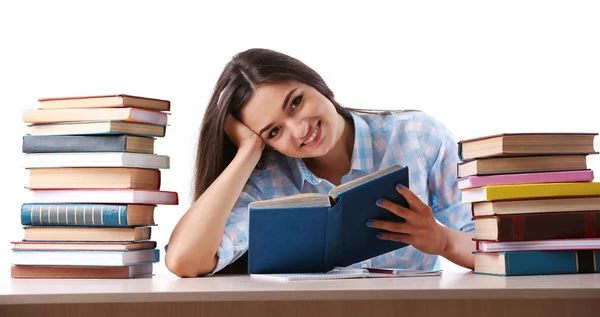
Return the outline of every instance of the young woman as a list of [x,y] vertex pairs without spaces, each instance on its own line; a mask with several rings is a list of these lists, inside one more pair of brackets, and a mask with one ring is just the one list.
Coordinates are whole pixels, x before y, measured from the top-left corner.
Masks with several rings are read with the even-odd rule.
[[171,235],[165,261],[169,270],[181,278],[211,275],[237,265],[239,274],[245,269],[244,256],[248,246],[248,204],[255,201],[308,192],[327,193],[332,187],[394,164],[409,165],[410,188],[397,188],[410,204],[410,210],[382,199],[377,205],[406,219],[402,224],[372,220],[364,224],[379,229],[379,238],[406,242],[410,246],[352,265],[357,266],[429,269],[439,268],[438,255],[464,267],[473,268],[474,243],[471,239],[474,227],[469,204],[459,204],[461,194],[456,187],[458,155],[456,142],[444,125],[425,113],[417,111],[379,112],[345,108],[335,101],[333,93],[316,72],[295,58],[267,49],[250,49],[234,56],[219,78],[201,125],[195,170],[194,203],[180,220]]

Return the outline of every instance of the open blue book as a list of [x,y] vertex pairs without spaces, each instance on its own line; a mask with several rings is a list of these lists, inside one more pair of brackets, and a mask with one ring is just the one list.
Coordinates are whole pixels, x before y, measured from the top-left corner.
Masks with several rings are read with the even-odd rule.
[[364,278],[379,278],[402,277],[438,276],[442,274],[442,270],[413,270],[386,268],[335,268],[327,273],[298,273],[262,274],[250,274],[252,278],[277,281],[317,280],[341,279]]
[[249,228],[248,273],[252,274],[285,273],[323,273],[331,271],[336,267],[345,267],[405,247],[405,243],[381,240],[376,237],[378,230],[365,225],[368,219],[376,219],[401,222],[405,220],[390,212],[376,205],[376,199],[384,198],[408,208],[407,200],[394,189],[397,184],[409,187],[409,178],[408,167],[394,165],[376,172],[337,186],[327,194],[302,194],[251,203],[249,207]]

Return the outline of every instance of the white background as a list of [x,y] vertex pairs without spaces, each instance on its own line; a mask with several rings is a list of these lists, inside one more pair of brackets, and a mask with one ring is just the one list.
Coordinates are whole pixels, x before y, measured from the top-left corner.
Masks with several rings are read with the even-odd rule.
[[[343,105],[364,108],[404,109],[408,108],[424,110],[446,123],[458,139],[503,132],[554,131],[599,132],[600,79],[600,3],[596,1],[520,1],[414,1],[401,3],[372,1],[349,2],[313,1],[221,1],[189,3],[180,1],[56,1],[0,2],[0,101],[2,121],[1,177],[0,276],[9,276],[9,241],[22,239],[19,214],[24,197],[25,175],[21,166],[21,143],[25,128],[21,115],[23,109],[37,107],[37,98],[46,97],[124,93],[172,100],[172,112],[166,138],[157,140],[156,152],[171,156],[172,169],[163,171],[163,189],[180,193],[181,205],[157,208],[153,237],[163,248],[174,225],[189,205],[193,158],[199,125],[212,88],[222,68],[233,54],[251,47],[271,48],[299,58],[322,75]],[[600,171],[600,159],[596,155],[588,160],[590,168]],[[155,272],[167,273],[162,258]],[[445,266],[450,271],[457,267]]]

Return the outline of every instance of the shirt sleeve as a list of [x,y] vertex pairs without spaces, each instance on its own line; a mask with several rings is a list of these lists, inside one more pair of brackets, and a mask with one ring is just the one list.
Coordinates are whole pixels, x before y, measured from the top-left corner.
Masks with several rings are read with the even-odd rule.
[[471,207],[471,203],[461,203],[461,193],[457,185],[457,165],[460,161],[458,154],[458,150],[457,141],[449,130],[440,122],[428,115],[424,115],[423,129],[419,136],[419,141],[422,147],[427,161],[428,175],[428,189],[430,193],[430,199],[429,203],[434,213],[435,218],[441,223],[447,227],[465,232],[474,233],[474,223],[472,219]]
[[204,276],[209,276],[214,274],[241,257],[248,250],[248,234],[249,220],[248,205],[252,202],[264,199],[257,187],[250,181],[245,186],[234,206],[226,222],[226,224],[220,245],[217,251],[218,262],[213,271]]

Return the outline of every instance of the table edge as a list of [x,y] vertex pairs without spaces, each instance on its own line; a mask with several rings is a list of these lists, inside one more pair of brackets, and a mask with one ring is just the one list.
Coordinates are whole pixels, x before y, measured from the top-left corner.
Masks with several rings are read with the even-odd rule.
[[135,303],[158,302],[228,302],[259,301],[263,302],[276,301],[324,301],[347,300],[431,300],[454,299],[513,299],[546,299],[551,298],[560,299],[583,298],[600,298],[600,288],[579,289],[532,289],[453,289],[395,290],[325,290],[269,291],[249,292],[245,291],[209,292],[148,292],[114,293],[62,294],[12,294],[0,295],[0,305],[45,304],[105,303]]

